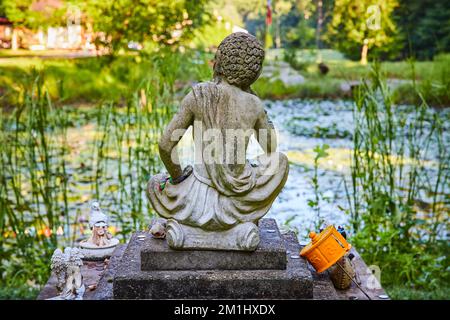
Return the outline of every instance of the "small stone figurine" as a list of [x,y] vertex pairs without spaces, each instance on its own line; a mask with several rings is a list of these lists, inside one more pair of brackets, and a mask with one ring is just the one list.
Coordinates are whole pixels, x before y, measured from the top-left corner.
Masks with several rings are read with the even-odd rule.
[[58,293],[61,293],[64,287],[65,283],[65,268],[66,268],[64,255],[61,249],[57,248],[54,252],[51,259],[51,268],[52,272],[56,275],[57,282],[56,286]]
[[89,222],[89,225],[92,231],[92,234],[88,241],[89,242],[99,247],[107,246],[111,243],[112,236],[107,229],[108,227],[108,217],[101,211],[100,206],[98,202],[94,201],[91,205],[91,210]]
[[91,207],[89,223],[92,233],[89,238],[80,242],[80,246],[86,260],[101,260],[110,257],[115,248],[119,242],[119,241],[110,234],[108,230],[109,220],[106,214],[104,214],[100,208],[100,204],[96,201],[91,203]]
[[162,239],[164,239],[166,236],[166,220],[161,218],[155,218],[157,219],[153,219],[151,224],[149,227],[149,232],[152,234],[153,238]]
[[51,259],[51,268],[57,279],[57,285],[56,285],[59,295],[50,300],[82,300],[85,288],[81,271],[81,266],[83,265],[82,258],[83,256],[81,252],[78,248],[74,248],[66,247],[63,254],[60,249],[56,249]]

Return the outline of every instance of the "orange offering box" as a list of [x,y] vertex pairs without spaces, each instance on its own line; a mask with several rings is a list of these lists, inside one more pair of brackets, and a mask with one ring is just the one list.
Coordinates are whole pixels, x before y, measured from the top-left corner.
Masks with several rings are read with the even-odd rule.
[[318,273],[325,271],[333,265],[351,249],[351,246],[341,234],[332,225],[325,228],[318,236],[315,232],[311,232],[309,235],[312,241],[301,250],[300,255],[308,260]]

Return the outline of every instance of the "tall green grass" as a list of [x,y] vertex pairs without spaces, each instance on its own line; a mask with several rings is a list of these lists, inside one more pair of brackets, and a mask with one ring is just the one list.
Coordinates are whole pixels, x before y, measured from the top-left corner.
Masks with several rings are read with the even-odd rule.
[[24,80],[23,95],[19,104],[12,110],[1,109],[0,134],[0,236],[0,297],[8,298],[16,296],[34,298],[36,293],[48,279],[50,257],[56,247],[73,245],[85,234],[84,229],[88,211],[87,202],[97,198],[112,219],[116,235],[124,241],[132,231],[144,228],[153,214],[149,204],[145,199],[145,188],[149,178],[162,168],[159,158],[157,144],[161,132],[176,110],[176,80],[179,74],[198,67],[187,62],[182,65],[180,56],[172,55],[150,57],[145,72],[129,91],[123,92],[88,108],[54,106],[48,87],[53,85],[46,78],[48,70],[29,70],[28,82]]
[[[356,107],[354,113],[355,126],[354,135],[354,146],[351,169],[352,182],[348,194],[350,213],[355,234],[352,240],[368,264],[378,265],[382,271],[381,280],[386,289],[392,289],[393,298],[418,297],[427,296],[424,292],[435,298],[448,298],[450,281],[447,233],[449,208],[448,197],[450,166],[449,148],[450,142],[444,132],[445,125],[436,113],[432,112],[422,96],[422,103],[408,109],[408,112],[399,112],[393,102],[393,94],[388,88],[379,68],[374,66],[370,83],[363,84],[355,94]],[[401,295],[404,290],[412,292],[417,291],[423,294]],[[433,147],[438,160],[431,160],[430,154]],[[419,199],[430,198],[429,205]],[[432,295],[438,291],[442,295]]]

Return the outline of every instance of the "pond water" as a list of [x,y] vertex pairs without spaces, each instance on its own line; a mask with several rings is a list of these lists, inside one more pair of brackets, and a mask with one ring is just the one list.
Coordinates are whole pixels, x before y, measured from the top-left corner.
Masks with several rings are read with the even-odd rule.
[[[96,121],[96,116],[87,116],[84,111],[71,110],[81,119],[68,128],[63,141],[56,137],[53,144],[64,145],[66,165],[65,171],[68,178],[67,188],[59,193],[55,212],[60,214],[56,228],[60,244],[70,245],[86,235],[89,210],[88,204],[98,190],[101,206],[110,216],[114,231],[119,233],[122,241],[126,241],[130,233],[143,228],[150,222],[152,210],[145,196],[146,183],[152,173],[162,170],[156,144],[161,127],[172,117],[170,113],[141,123],[143,117],[118,110],[107,116],[109,122]],[[264,101],[266,109],[278,132],[279,150],[287,154],[290,162],[290,172],[285,186],[266,217],[276,218],[282,230],[296,230],[300,241],[306,241],[309,230],[317,230],[322,223],[347,226],[351,218],[344,211],[349,207],[344,181],[350,186],[350,162],[353,145],[353,103],[346,101],[320,101],[286,100],[282,101]],[[30,200],[21,206],[16,206],[15,210],[22,210],[24,222],[30,225],[30,234],[37,232],[49,233],[37,217],[46,215],[45,207]],[[319,206],[308,205],[316,197],[313,184],[315,148],[324,144],[329,145],[328,156],[318,161],[318,191],[320,195]],[[179,143],[180,159],[183,165],[194,163],[192,136],[189,131]],[[43,164],[38,162],[35,169],[26,167],[30,163],[24,162],[23,186],[20,191],[24,197],[31,199],[29,172],[36,170],[42,175]],[[444,123],[444,143],[448,151],[450,147],[450,109],[436,111],[430,109],[429,114],[438,112]],[[427,159],[432,177],[437,160],[437,152],[432,145]],[[255,140],[249,144],[248,157],[251,158],[262,152]],[[431,202],[431,194],[422,192],[419,200],[426,204]],[[450,204],[450,193],[448,185],[445,190],[446,207]],[[409,107],[397,107],[396,111],[408,114]],[[53,160],[59,162],[61,157],[56,155]],[[10,199],[14,199],[14,193],[10,189]],[[100,153],[97,147],[103,145]]]
[[[285,187],[271,209],[269,216],[275,218],[282,227],[289,220],[288,227],[297,229],[300,240],[305,240],[309,231],[314,230],[320,218],[324,220],[326,224],[347,225],[349,218],[341,208],[348,207],[346,194],[342,179],[349,176],[349,159],[352,146],[351,133],[353,127],[352,114],[352,106],[350,102],[339,101],[305,102],[292,100],[274,102],[266,101],[267,111],[279,132],[279,147],[281,151],[286,153],[290,161],[290,173]],[[318,183],[324,200],[319,203],[320,210],[319,214],[308,204],[308,200],[313,200],[315,196],[312,180],[313,174],[314,148],[324,144],[329,144],[328,157],[319,162],[318,175]]]
[[[292,230],[296,231],[301,241],[307,241],[309,231],[314,230],[324,224],[331,224],[344,226],[348,230],[350,217],[345,211],[349,206],[344,180],[350,187],[350,165],[353,148],[353,103],[349,101],[321,101],[285,100],[283,101],[264,101],[266,109],[278,132],[278,144],[279,150],[287,154],[290,162],[290,170],[288,179],[284,188],[274,203],[267,217],[275,218],[283,230]],[[312,180],[314,172],[314,161],[315,153],[312,149],[325,144],[329,146],[327,150],[328,156],[318,161],[318,182],[320,195],[319,210],[315,207],[308,205],[309,201],[315,199],[315,192]],[[450,113],[447,108],[438,112],[444,121],[444,144],[450,148],[450,120]],[[181,141],[182,162],[192,163],[192,155],[193,149],[190,141]],[[436,146],[430,145],[431,152],[427,153],[429,169],[432,177],[438,160]],[[253,158],[263,151],[253,139],[249,145],[248,158]],[[422,192],[420,201],[427,203],[432,203],[431,195],[426,192]],[[412,107],[406,106],[399,106],[396,112],[410,114]],[[447,185],[446,191],[447,197],[447,207],[450,203],[450,191]],[[429,109],[430,115],[437,111]],[[416,121],[413,117],[408,121]]]

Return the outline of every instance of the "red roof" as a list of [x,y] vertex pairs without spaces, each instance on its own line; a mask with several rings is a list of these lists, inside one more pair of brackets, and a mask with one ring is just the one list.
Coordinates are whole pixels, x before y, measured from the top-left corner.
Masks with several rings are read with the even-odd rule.
[[0,17],[0,25],[12,25],[12,22],[5,17]]

